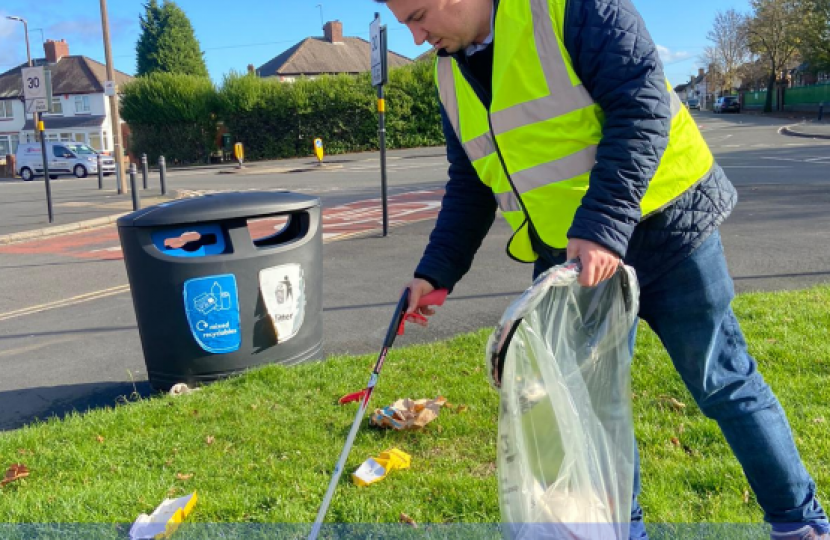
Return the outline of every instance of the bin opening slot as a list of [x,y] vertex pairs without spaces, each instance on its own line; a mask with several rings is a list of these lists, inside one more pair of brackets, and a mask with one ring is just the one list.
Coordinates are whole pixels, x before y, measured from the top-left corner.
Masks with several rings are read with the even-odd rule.
[[189,252],[194,252],[205,246],[217,244],[217,239],[216,235],[211,233],[202,235],[201,233],[194,231],[183,233],[179,238],[169,238],[164,241],[164,245],[167,250],[172,249],[176,250],[180,249]]
[[222,227],[217,224],[202,224],[185,228],[181,227],[156,231],[152,235],[153,243],[157,249],[166,255],[178,257],[200,257],[223,254],[228,246]]
[[248,228],[253,244],[258,248],[265,248],[281,246],[297,240],[308,234],[310,219],[308,213],[304,212],[296,214],[273,216],[248,220]]

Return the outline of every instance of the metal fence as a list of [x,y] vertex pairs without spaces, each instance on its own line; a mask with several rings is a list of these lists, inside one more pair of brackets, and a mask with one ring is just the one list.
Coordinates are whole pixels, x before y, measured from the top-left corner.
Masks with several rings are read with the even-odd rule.
[[[816,112],[822,104],[830,105],[830,82],[823,83],[809,86],[789,88],[783,90],[783,107],[784,111]],[[764,108],[768,91],[764,90],[742,93],[743,108],[752,110]],[[773,95],[772,110],[779,110],[778,103],[779,93],[776,89]]]

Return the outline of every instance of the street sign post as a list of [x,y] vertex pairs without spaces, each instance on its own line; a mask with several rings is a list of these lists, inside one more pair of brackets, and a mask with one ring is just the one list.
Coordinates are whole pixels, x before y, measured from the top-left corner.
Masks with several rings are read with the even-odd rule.
[[22,68],[22,74],[26,113],[47,112],[49,109],[49,103],[52,97],[48,95],[47,83],[44,68],[42,66],[36,67]]
[[375,18],[370,25],[370,60],[372,76],[372,84],[377,88],[378,102],[381,181],[383,217],[383,237],[388,236],[388,207],[387,184],[386,157],[385,99],[384,94],[384,86],[388,81],[386,27],[381,25],[380,14],[376,12]]

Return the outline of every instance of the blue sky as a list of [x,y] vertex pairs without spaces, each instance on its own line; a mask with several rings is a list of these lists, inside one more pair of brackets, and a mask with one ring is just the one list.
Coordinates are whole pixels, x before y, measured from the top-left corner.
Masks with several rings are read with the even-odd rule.
[[[368,0],[237,0],[231,1],[205,0],[178,0],[178,4],[189,16],[202,47],[211,76],[218,83],[229,70],[244,71],[249,62],[258,67],[305,37],[322,34],[321,19],[342,21],[345,35],[368,38],[369,24],[378,10],[388,27],[390,49],[412,58],[429,48],[415,46],[408,31],[394,19],[386,7]],[[99,0],[72,0],[70,9],[65,0],[4,0],[0,9],[0,72],[24,62],[26,55],[22,24],[6,20],[5,15],[16,15],[28,19],[33,55],[43,56],[41,39],[67,39],[71,54],[81,54],[103,62],[104,56],[100,25]],[[634,0],[663,56],[667,74],[673,85],[688,81],[691,74],[696,73],[703,50],[709,43],[706,38],[716,13],[733,7],[741,11],[748,11],[748,0],[698,0],[694,3],[662,0]],[[143,0],[109,0],[108,4],[112,38],[113,55],[116,68],[132,75],[135,69],[135,45],[139,32],[138,15],[143,12]]]

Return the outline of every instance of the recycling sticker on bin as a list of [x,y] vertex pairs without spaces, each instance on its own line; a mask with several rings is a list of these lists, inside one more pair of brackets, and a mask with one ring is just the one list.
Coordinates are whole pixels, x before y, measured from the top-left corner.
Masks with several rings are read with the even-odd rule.
[[271,319],[278,343],[282,343],[295,336],[299,331],[303,323],[306,300],[305,295],[305,288],[302,267],[298,264],[287,264],[266,269],[260,271],[260,289],[266,309]]
[[241,346],[240,317],[236,277],[231,274],[191,279],[184,283],[184,303],[190,329],[195,339],[204,350],[213,353],[225,353],[237,351]]

